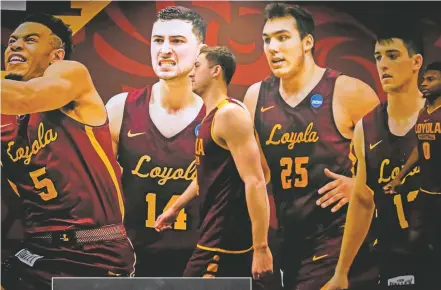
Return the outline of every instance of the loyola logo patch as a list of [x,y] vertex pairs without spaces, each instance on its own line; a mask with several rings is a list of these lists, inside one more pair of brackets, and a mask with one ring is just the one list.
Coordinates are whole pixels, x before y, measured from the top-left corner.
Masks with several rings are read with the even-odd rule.
[[415,283],[415,277],[412,275],[408,275],[404,276],[399,276],[394,278],[388,279],[388,286],[405,285],[414,285]]

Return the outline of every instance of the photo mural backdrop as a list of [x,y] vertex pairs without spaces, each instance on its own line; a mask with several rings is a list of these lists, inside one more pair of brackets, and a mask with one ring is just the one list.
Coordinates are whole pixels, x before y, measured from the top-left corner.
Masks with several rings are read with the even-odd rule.
[[[49,13],[61,18],[73,28],[75,49],[73,59],[81,62],[88,67],[96,87],[105,102],[118,93],[150,85],[157,81],[151,65],[150,50],[150,41],[152,26],[158,10],[171,5],[179,5],[190,8],[201,14],[208,24],[206,44],[211,45],[225,45],[235,54],[237,61],[237,68],[229,89],[230,96],[242,100],[247,89],[250,85],[265,78],[270,72],[263,50],[262,31],[264,18],[262,13],[267,2],[242,1],[238,2],[160,1],[142,2],[118,1],[50,2],[21,1],[21,4],[13,4],[18,8],[8,7],[2,2],[1,44],[2,48],[2,56],[7,45],[9,36],[25,15],[37,11]],[[315,40],[315,60],[319,66],[329,67],[362,80],[370,85],[378,94],[381,100],[385,99],[377,73],[373,55],[376,32],[391,24],[403,23],[403,29],[419,26],[425,42],[425,63],[441,59],[441,24],[435,3],[425,2],[421,3],[407,2],[405,7],[395,2],[298,2],[312,13],[316,21]],[[7,249],[14,246],[23,236],[20,219],[20,202],[7,180],[2,176],[1,216],[2,222],[2,258],[8,253]],[[277,226],[277,221],[272,207],[271,221],[272,233]],[[5,65],[2,60],[2,76]]]

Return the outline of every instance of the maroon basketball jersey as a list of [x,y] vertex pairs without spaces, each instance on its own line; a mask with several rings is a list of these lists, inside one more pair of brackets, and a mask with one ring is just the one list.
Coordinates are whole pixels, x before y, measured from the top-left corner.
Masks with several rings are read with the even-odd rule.
[[325,167],[338,174],[352,176],[353,162],[350,158],[350,151],[351,140],[344,138],[338,130],[334,121],[332,105],[335,82],[340,73],[327,68],[322,78],[312,90],[297,106],[293,107],[286,103],[279,93],[279,87],[280,79],[272,75],[262,82],[258,99],[255,116],[255,126],[260,138],[261,145],[271,171],[271,178],[280,228],[284,233],[285,239],[292,237],[316,236],[332,225],[339,225],[344,224],[346,207],[333,214],[329,208],[323,209],[315,204],[319,197],[318,190],[332,180],[325,175],[324,171]]
[[420,180],[419,167],[414,168],[406,177],[399,194],[391,195],[384,193],[383,188],[386,184],[396,177],[409,156],[417,142],[416,136],[412,128],[405,136],[398,136],[391,134],[388,124],[387,101],[378,106],[363,118],[364,141],[367,178],[367,184],[374,194],[374,198],[376,209],[376,213],[374,223],[374,232],[378,238],[378,247],[384,251],[402,251],[408,249],[408,223],[410,216],[411,204],[417,196]]
[[72,119],[59,110],[54,110],[47,112],[18,116],[2,127],[2,160],[3,168],[10,180],[16,185],[24,206],[24,214],[25,232],[32,233],[70,229],[74,230],[87,227],[94,228],[106,225],[121,223],[124,215],[124,208],[120,184],[121,172],[113,153],[108,122],[101,126],[87,126]]
[[205,107],[203,107],[195,119],[183,130],[171,138],[167,138],[162,135],[150,118],[149,107],[151,92],[151,85],[146,88],[134,91],[129,94],[126,100],[119,142],[118,160],[123,170],[122,180],[126,204],[126,214],[125,225],[137,251],[143,249],[153,252],[169,249],[194,249],[197,241],[198,211],[197,204],[193,202],[179,213],[176,221],[173,225],[173,229],[158,233],[154,228],[155,221],[185,190],[196,176],[196,168],[194,158],[194,146],[196,138],[196,128],[201,122],[205,114]]
[[429,113],[428,107],[426,107],[420,115],[415,127],[415,131],[418,137],[418,143],[419,163],[421,170],[421,191],[426,193],[437,194],[441,194],[441,181],[440,177],[441,167],[441,106]]
[[207,250],[234,252],[239,253],[251,250],[252,244],[252,240],[251,223],[246,202],[245,186],[239,174],[232,156],[228,149],[214,141],[211,134],[216,112],[223,106],[229,103],[239,104],[234,99],[228,98],[219,103],[204,119],[198,131],[195,149],[197,169],[197,177],[199,189],[201,223],[200,230],[200,238],[198,242],[198,247]]

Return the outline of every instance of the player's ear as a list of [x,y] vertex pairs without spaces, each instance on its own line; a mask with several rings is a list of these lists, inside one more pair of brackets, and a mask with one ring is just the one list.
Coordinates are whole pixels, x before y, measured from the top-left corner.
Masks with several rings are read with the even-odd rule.
[[220,75],[221,75],[222,71],[222,69],[220,65],[215,65],[212,69],[212,75],[215,79],[216,78]]
[[303,43],[304,51],[305,53],[309,51],[311,51],[314,46],[314,39],[312,35],[310,33],[303,38]]
[[412,56],[413,62],[413,66],[415,71],[416,71],[420,70],[423,64],[423,56],[420,54],[414,54],[416,55]]
[[52,64],[57,61],[62,60],[63,60],[65,56],[65,52],[64,49],[56,49],[52,51],[51,54],[50,64]]

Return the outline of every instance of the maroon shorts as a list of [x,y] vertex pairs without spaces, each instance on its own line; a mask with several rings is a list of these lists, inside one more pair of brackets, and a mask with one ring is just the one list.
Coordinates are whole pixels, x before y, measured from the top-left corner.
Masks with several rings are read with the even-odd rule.
[[411,237],[410,237],[413,243],[424,248],[420,248],[415,249],[425,251],[424,247],[426,246],[433,249],[433,255],[438,256],[437,259],[441,259],[441,194],[430,194],[419,191],[418,197],[415,201],[412,210],[409,228]]
[[203,277],[207,278],[218,277],[250,277],[252,280],[252,289],[257,290],[275,290],[279,289],[280,285],[279,281],[276,279],[280,276],[274,275],[268,275],[257,280],[252,279],[252,270],[253,250],[242,254],[234,254],[203,250],[198,248],[196,248],[186,267],[183,277]]
[[172,249],[156,251],[149,249],[135,249],[137,262],[136,265],[136,277],[182,277],[185,268],[194,250],[189,250],[185,248],[183,249]]
[[134,251],[129,240],[126,239],[88,243],[79,245],[63,246],[44,245],[33,242],[23,242],[18,251],[2,263],[2,269],[1,281],[2,287],[6,290],[16,289],[25,290],[40,290],[51,289],[52,277],[108,277],[115,276],[128,277],[134,275],[134,268],[135,260]]
[[[282,245],[281,258],[282,277],[284,289],[291,290],[310,290],[321,289],[334,275],[341,248],[343,232],[343,228],[336,229],[334,234],[323,235],[320,239],[304,241],[297,241],[290,244],[286,242]],[[375,259],[371,254],[368,246],[364,245],[359,251],[349,274],[350,289],[374,289],[378,282],[378,268],[375,264]]]
[[251,251],[239,254],[234,254],[219,252],[203,250],[199,248],[196,248],[186,266],[183,276],[186,277],[251,277],[252,257],[253,252]]

